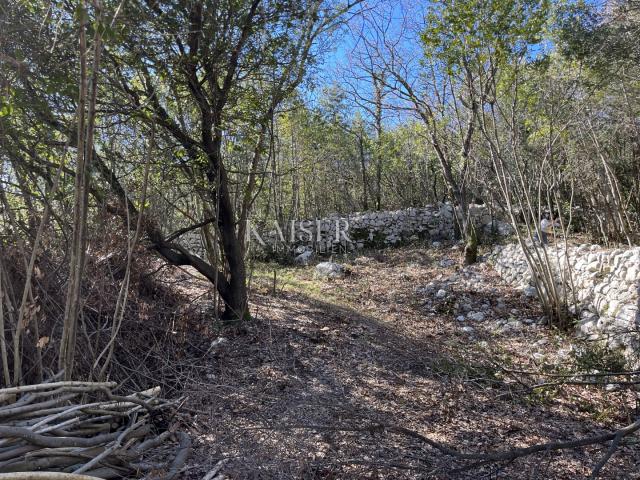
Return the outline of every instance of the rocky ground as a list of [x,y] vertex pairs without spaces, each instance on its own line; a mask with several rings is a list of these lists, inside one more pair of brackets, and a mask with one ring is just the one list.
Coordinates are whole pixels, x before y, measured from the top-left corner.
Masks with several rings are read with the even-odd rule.
[[[616,355],[577,343],[568,336],[547,327],[534,300],[504,284],[486,263],[460,268],[460,251],[443,245],[439,248],[401,248],[347,260],[348,274],[343,278],[315,279],[313,267],[282,268],[271,265],[257,265],[252,280],[254,322],[246,326],[222,328],[216,340],[202,339],[199,348],[201,371],[186,387],[183,423],[194,439],[195,452],[183,477],[198,479],[215,470],[208,478],[470,478],[567,479],[586,478],[607,449],[603,444],[559,452],[547,452],[502,463],[479,463],[448,454],[430,444],[431,440],[463,452],[487,452],[597,434],[627,425],[637,416],[635,391],[609,383],[595,386],[556,384],[558,380],[592,377],[553,377],[623,367]],[[640,448],[636,439],[626,439],[602,472],[602,478],[640,479]],[[531,388],[540,383],[553,383],[549,387]]]

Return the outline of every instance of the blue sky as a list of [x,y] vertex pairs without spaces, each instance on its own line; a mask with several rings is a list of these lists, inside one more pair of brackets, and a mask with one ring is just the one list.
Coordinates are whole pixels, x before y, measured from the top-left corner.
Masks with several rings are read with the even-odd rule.
[[[317,101],[322,86],[336,83],[344,86],[348,82],[355,84],[362,95],[371,94],[372,88],[370,82],[354,80],[349,71],[350,65],[354,64],[353,56],[362,48],[361,35],[370,33],[366,23],[361,16],[357,16],[347,25],[342,27],[339,31],[335,32],[329,40],[330,48],[323,56],[317,72],[316,91],[310,92],[308,97],[311,102]],[[388,20],[391,34],[400,30],[405,12],[416,12],[423,9],[427,4],[422,5],[406,0],[373,0],[365,3],[364,9],[373,9],[377,12],[384,12],[384,19]],[[405,42],[404,47],[420,48],[417,41]]]
[[[349,73],[349,66],[352,54],[362,48],[362,44],[359,38],[361,33],[367,35],[371,33],[361,16],[355,16],[348,25],[342,28],[329,39],[330,48],[323,56],[323,60],[318,67],[317,76],[315,83],[318,87],[315,91],[307,91],[306,96],[310,103],[315,103],[321,93],[319,87],[332,83],[343,85],[350,83],[364,96],[371,95],[371,86],[368,82],[360,80],[354,80]],[[365,9],[374,9],[386,24],[392,37],[408,22],[412,28],[419,29],[425,12],[429,8],[430,0],[372,0],[364,4]],[[404,39],[401,45],[402,50],[416,61],[419,56],[421,47],[415,33],[412,37]],[[553,45],[549,42],[533,49],[534,54],[549,50]],[[600,10],[603,6],[606,0],[584,0],[587,4],[596,6]],[[565,0],[571,2],[581,0]]]

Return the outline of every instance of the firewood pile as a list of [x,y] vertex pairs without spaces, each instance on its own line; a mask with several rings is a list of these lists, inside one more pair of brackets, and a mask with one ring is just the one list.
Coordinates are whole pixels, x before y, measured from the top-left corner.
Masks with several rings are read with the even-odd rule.
[[[114,395],[112,391],[117,385],[111,382],[51,381],[45,383],[0,389],[0,478],[24,479],[35,478],[49,479],[122,478],[153,472],[153,478],[170,479],[176,477],[189,455],[192,444],[188,435],[167,428],[167,418],[181,400],[171,401],[160,398],[158,388],[123,396]],[[171,462],[165,463],[153,463],[143,460],[145,454],[169,441],[176,440],[179,444]]]

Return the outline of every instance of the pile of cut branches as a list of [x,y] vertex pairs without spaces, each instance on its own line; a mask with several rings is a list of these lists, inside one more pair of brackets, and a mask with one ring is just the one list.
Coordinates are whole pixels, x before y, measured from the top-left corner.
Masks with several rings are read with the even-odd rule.
[[[113,382],[50,381],[45,383],[0,389],[0,474],[12,472],[11,478],[31,478],[27,472],[44,471],[60,473],[55,478],[74,478],[74,474],[106,479],[120,478],[154,470],[167,472],[162,476],[165,480],[175,477],[189,455],[191,443],[188,435],[168,429],[167,416],[180,400],[170,401],[159,398],[159,387],[125,396],[114,395],[112,391],[117,385]],[[179,441],[178,449],[170,465],[142,461],[143,454],[171,439]]]

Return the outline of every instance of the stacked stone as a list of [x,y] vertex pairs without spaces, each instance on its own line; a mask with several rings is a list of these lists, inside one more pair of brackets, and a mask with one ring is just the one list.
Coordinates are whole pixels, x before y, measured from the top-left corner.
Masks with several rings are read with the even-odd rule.
[[[577,325],[577,332],[590,339],[603,341],[612,348],[623,348],[630,358],[635,358],[640,352],[640,247],[625,249],[605,249],[600,246],[587,244],[568,248],[566,254],[563,247],[549,247],[547,252],[555,269],[556,282],[567,292],[570,299],[575,297],[577,304],[573,306],[580,315],[580,319]],[[531,292],[533,281],[524,254],[518,244],[512,244],[495,248],[490,258],[497,272],[508,282],[523,289],[526,293]],[[561,282],[560,267],[572,275],[565,274],[566,281]]]
[[[334,251],[336,247],[346,251],[368,247],[382,248],[401,244],[421,238],[434,241],[451,240],[455,237],[455,224],[454,207],[448,203],[428,206],[422,208],[409,208],[403,210],[355,213],[349,216],[334,215],[318,220],[297,221],[288,225],[280,225],[280,230],[272,229],[266,232],[258,232],[267,249],[282,244],[287,245],[291,250],[299,253],[310,248],[319,253]],[[484,205],[470,205],[470,215],[481,236],[496,233],[505,236],[513,232],[509,224],[494,219]],[[202,256],[204,251],[199,233],[194,231],[180,237],[180,243],[191,251]],[[259,246],[259,242],[252,238],[253,246]]]
[[[295,239],[291,242],[290,225],[281,227],[283,237],[300,251],[306,248],[313,249],[319,252],[329,251],[337,245],[347,250],[374,247],[380,248],[397,245],[420,238],[432,240],[453,240],[455,232],[454,206],[446,203],[436,206],[427,206],[423,208],[411,208],[402,210],[356,213],[349,216],[334,215],[318,220],[299,221],[294,224]],[[509,235],[512,231],[510,225],[493,219],[485,206],[473,204],[470,208],[470,215],[481,234],[488,235],[495,231],[500,235]],[[261,236],[266,244],[272,246],[282,241],[279,231],[273,230]],[[344,238],[343,232],[349,239]]]
[[529,270],[528,264],[519,244],[509,244],[496,247],[488,258],[494,268],[507,283],[520,288],[524,290],[532,285],[532,277]]
[[374,212],[358,214],[349,218],[349,229],[356,248],[363,248],[367,246],[376,246],[380,247],[396,245],[419,237],[442,240],[453,238],[454,230],[453,208],[449,205],[444,205],[440,207],[429,206],[424,208],[412,208],[404,210],[385,212]]

